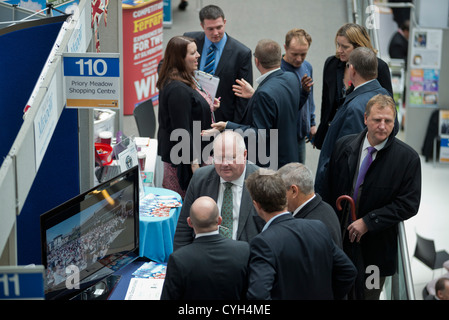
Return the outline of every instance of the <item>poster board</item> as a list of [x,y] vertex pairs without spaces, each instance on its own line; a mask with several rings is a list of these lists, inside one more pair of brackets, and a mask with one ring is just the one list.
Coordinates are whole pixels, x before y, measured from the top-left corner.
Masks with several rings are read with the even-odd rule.
[[439,87],[441,63],[443,31],[441,29],[419,28],[414,28],[411,37],[412,44],[411,48],[410,61],[409,97],[409,103],[411,107],[437,107],[439,100]]
[[125,0],[122,5],[123,23],[123,80],[124,115],[132,115],[136,105],[149,99],[153,99],[153,105],[158,105],[158,92],[156,85],[158,78],[157,69],[163,53],[163,0],[157,0],[137,1],[129,0]]

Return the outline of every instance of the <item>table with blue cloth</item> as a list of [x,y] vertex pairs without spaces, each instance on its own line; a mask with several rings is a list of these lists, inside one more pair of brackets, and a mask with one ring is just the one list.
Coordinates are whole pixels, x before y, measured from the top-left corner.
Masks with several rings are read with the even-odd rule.
[[[181,211],[181,206],[170,209],[169,217],[150,217],[140,215],[139,221],[139,255],[141,256],[157,262],[167,262],[169,257],[173,250],[173,240],[179,215]],[[178,201],[182,203],[181,195],[169,189],[149,187],[144,187],[145,194],[152,194],[160,196],[175,196]]]

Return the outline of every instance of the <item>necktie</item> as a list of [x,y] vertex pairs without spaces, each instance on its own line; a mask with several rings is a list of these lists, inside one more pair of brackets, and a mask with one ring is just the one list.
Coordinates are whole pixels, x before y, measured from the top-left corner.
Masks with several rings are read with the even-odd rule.
[[216,48],[214,44],[212,44],[209,48],[206,57],[206,62],[203,71],[210,74],[214,74],[215,60],[215,50]]
[[368,169],[372,162],[372,157],[373,153],[377,150],[375,148],[370,146],[370,147],[366,148],[368,149],[368,153],[365,157],[360,168],[355,187],[354,189],[353,198],[356,203],[357,200],[358,192],[361,185],[363,181]]
[[223,195],[223,198],[221,211],[222,221],[220,229],[220,234],[228,238],[232,238],[233,218],[233,201],[232,188],[233,184],[230,182],[224,182],[225,188]]

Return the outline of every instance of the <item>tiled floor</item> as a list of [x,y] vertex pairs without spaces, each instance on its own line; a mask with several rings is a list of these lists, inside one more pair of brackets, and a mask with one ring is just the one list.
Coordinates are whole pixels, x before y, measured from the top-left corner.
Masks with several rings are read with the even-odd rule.
[[[449,208],[444,199],[449,196],[449,164],[439,163],[435,165],[431,162],[426,162],[421,157],[422,173],[422,194],[420,208],[418,214],[405,222],[405,226],[407,239],[416,299],[422,299],[422,291],[425,286],[433,278],[433,272],[420,261],[413,257],[416,243],[416,232],[424,237],[435,241],[436,251],[445,250],[449,252],[449,234],[448,230],[449,222]],[[435,277],[441,275],[445,270],[441,269],[434,272]]]

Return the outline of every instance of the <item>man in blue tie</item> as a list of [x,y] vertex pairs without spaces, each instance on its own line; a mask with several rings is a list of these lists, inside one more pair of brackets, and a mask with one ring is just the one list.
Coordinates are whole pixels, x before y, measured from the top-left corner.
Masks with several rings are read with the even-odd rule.
[[232,87],[236,79],[244,79],[251,84],[253,83],[252,64],[252,57],[251,50],[246,46],[225,32],[226,22],[225,15],[220,7],[213,5],[207,5],[200,10],[199,15],[201,26],[204,32],[187,32],[183,35],[193,38],[197,45],[197,49],[201,56],[199,60],[199,68],[200,70],[217,76],[220,80],[216,95],[217,98],[221,98],[220,103],[220,108],[214,112],[216,121],[233,121],[239,123],[242,118],[247,105],[247,100],[234,95]]
[[[336,199],[342,195],[348,195],[355,198],[356,215],[357,220],[348,222],[347,218],[339,219],[346,230],[343,245],[345,252],[355,260],[362,263],[358,273],[367,276],[366,271],[368,266],[376,266],[379,271],[380,280],[377,286],[366,287],[365,278],[360,282],[364,287],[355,287],[355,299],[378,299],[386,276],[392,275],[396,272],[397,252],[397,227],[398,223],[412,217],[418,212],[421,194],[421,169],[419,156],[415,150],[395,137],[393,130],[396,117],[396,108],[393,99],[388,95],[379,94],[371,98],[365,108],[364,122],[367,128],[362,133],[345,136],[337,141],[330,159],[323,186],[322,199],[331,205],[340,217],[345,216],[336,209]],[[367,170],[363,170],[365,158],[369,159],[371,163]],[[360,252],[354,254],[354,246],[360,247]]]

